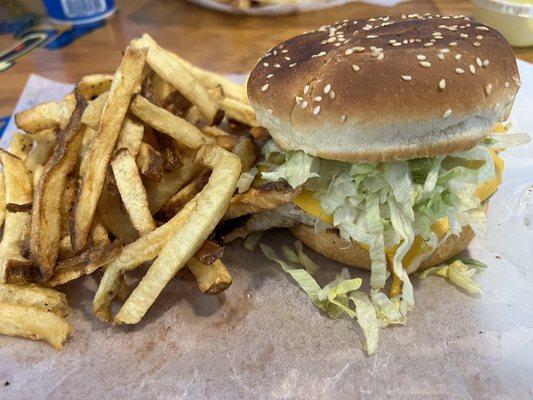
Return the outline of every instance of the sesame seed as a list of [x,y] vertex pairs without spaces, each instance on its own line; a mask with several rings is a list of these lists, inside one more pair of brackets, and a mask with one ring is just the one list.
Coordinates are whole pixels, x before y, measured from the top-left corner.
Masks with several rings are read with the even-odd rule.
[[336,96],[335,92],[332,90],[331,90],[329,94],[331,99],[334,99]]
[[457,46],[457,42],[450,42],[449,45],[451,47],[456,47]]
[[460,37],[465,39],[468,38],[468,34],[462,33],[461,32]]
[[275,75],[271,74],[268,74],[266,78],[269,79],[273,77]]
[[482,40],[483,38],[483,36],[481,35],[477,35],[476,38],[478,40]]
[[281,68],[281,65],[277,63],[275,63],[274,66],[276,68]]
[[384,59],[384,55],[383,53],[379,53],[378,57],[377,58],[378,60],[382,60]]
[[283,58],[288,61],[292,60],[289,58],[291,57],[286,56]]
[[448,109],[444,112],[443,117],[445,119],[446,119],[451,115],[452,111],[451,109]]
[[328,84],[324,87],[324,90],[323,90],[325,94],[329,93],[330,89],[331,91],[331,86],[332,85]]
[[341,44],[342,43],[335,43],[334,46],[339,47]]
[[425,68],[427,68],[431,67],[431,63],[426,61],[422,61],[418,64],[421,64],[419,65]]
[[432,36],[440,36],[443,35],[439,32],[434,32],[433,31]]
[[453,57],[458,61],[461,59],[462,55],[461,54],[457,54]]
[[481,68],[483,64],[482,63],[481,59],[478,57],[477,56],[476,61],[477,66]]
[[357,72],[361,69],[360,68],[359,66],[354,64],[353,66],[352,64],[352,69],[356,72]]
[[446,82],[445,79],[442,79],[440,80],[438,85],[439,89],[444,90],[446,86]]
[[465,71],[464,70],[460,68],[456,68],[455,71],[457,74],[464,74]]
[[315,115],[318,115],[320,111],[321,107],[320,106],[316,106],[313,111],[314,116]]
[[308,102],[307,101],[303,101],[301,104],[301,109],[305,109],[308,105]]
[[320,96],[315,96],[313,100],[317,102],[318,102],[322,101],[322,97]]
[[418,55],[416,56],[417,60],[422,61],[426,60],[426,56],[422,55]]
[[336,41],[336,37],[332,36],[334,37],[329,37],[326,41],[327,43],[331,43],[335,41]]
[[297,104],[301,104],[301,103],[303,100],[303,98],[299,96],[298,97],[297,95],[295,99]]
[[353,49],[350,48],[345,51],[345,55],[349,55],[353,54]]
[[275,50],[273,51],[273,55],[277,55],[278,52]]
[[443,53],[439,53],[437,56],[440,61],[441,59],[441,61],[445,59],[445,57]]
[[290,66],[288,67],[292,68],[298,64],[296,63],[293,63],[288,65]]
[[390,39],[388,43],[391,44],[395,43],[397,41],[395,39],[391,39],[391,41]]
[[340,36],[336,39],[340,42],[345,42],[346,40],[344,37]]
[[402,75],[401,78],[405,81],[411,81],[412,79],[413,78],[409,75]]
[[491,94],[493,86],[491,85],[493,84],[488,84],[485,89],[485,92],[487,96]]
[[355,52],[360,53],[358,52],[363,52],[365,51],[365,47],[354,47],[353,50]]
[[265,62],[263,64],[264,67],[268,67],[269,65],[269,63]]
[[411,38],[410,40],[409,38],[409,43],[414,43],[415,41],[415,39]]
[[403,44],[407,44],[408,42],[407,38],[406,40],[405,38],[402,42]]
[[423,45],[425,47],[429,47],[433,46],[433,43],[432,42],[428,42]]
[[308,93],[310,89],[309,85],[305,85],[303,90],[303,94],[307,94]]
[[475,74],[476,73],[476,69],[474,65],[472,64],[470,64],[469,69],[472,74]]
[[341,117],[341,123],[345,123],[347,119],[347,115],[343,114]]
[[318,52],[317,57],[323,56],[327,53],[324,51],[323,51],[319,53]]
[[288,51],[289,50],[285,49],[280,52],[282,53],[287,53]]
[[506,81],[504,85],[506,87],[504,88],[509,88],[510,85],[509,82]]
[[440,49],[440,53],[442,53],[446,54],[450,52],[450,49],[446,48],[442,48],[444,49]]
[[392,46],[397,47],[402,45],[402,43],[398,42],[396,42],[392,44]]
[[269,88],[269,84],[266,84],[262,86],[261,90],[264,92]]
[[489,31],[489,28],[485,26],[478,26],[474,28],[476,29],[485,31]]
[[489,64],[489,60],[487,59],[485,59],[482,64],[483,67],[487,67]]
[[376,35],[367,35],[366,38],[377,38],[380,36]]
[[273,110],[271,109],[269,109],[267,110],[269,114],[273,114]]

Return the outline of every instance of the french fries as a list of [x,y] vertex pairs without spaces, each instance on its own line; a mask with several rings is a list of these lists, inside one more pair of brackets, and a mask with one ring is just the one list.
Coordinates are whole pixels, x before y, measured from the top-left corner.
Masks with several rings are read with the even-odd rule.
[[209,124],[213,124],[217,125],[217,119],[221,119],[215,102],[211,99],[208,92],[186,68],[177,59],[173,57],[165,50],[160,47],[148,34],[144,34],[142,38],[133,40],[130,44],[137,49],[148,48],[148,52],[147,61],[151,68],[166,81],[175,88],[192,103],[195,104],[207,120]]
[[232,278],[223,262],[219,259],[215,260],[212,264],[208,265],[205,264],[193,257],[187,263],[189,270],[193,273],[196,278],[199,290],[203,293],[212,295],[217,294],[227,289],[232,284]]
[[149,209],[147,196],[134,159],[127,149],[121,148],[115,155],[111,163],[112,168],[116,183],[125,207],[133,225],[138,232],[140,237],[154,230],[156,226]]
[[[149,36],[145,34],[126,49],[121,63],[114,75],[98,74],[83,77],[72,92],[61,101],[42,104],[17,114],[16,121],[22,132],[15,134],[8,150],[0,150],[0,226],[4,225],[0,248],[0,334],[46,341],[60,350],[71,329],[64,318],[67,314],[66,296],[51,289],[102,270],[103,276],[93,302],[93,312],[98,318],[117,324],[139,322],[166,284],[185,266],[195,276],[199,291],[208,294],[217,294],[231,286],[232,278],[221,259],[225,248],[209,240],[215,227],[225,215],[243,165],[247,170],[253,166],[257,157],[257,149],[251,136],[240,134],[258,128],[243,87],[213,73],[197,68],[157,45]],[[149,270],[131,293],[124,274],[146,264]],[[217,127],[226,109],[227,119],[223,126],[229,126],[229,133]],[[122,302],[122,307],[113,317],[112,306],[115,300]]]
[[74,168],[78,159],[78,154],[82,141],[85,128],[81,122],[81,118],[87,104],[85,98],[76,91],[76,105],[69,122],[59,135],[57,147],[45,166],[42,172],[35,191],[33,202],[30,239],[29,243],[31,259],[40,269],[43,282],[47,281],[53,276],[55,264],[58,256],[61,233],[61,206],[68,176]]
[[35,340],[44,340],[48,342],[56,349],[60,350],[70,331],[70,327],[64,318],[67,314],[67,303],[65,295],[50,289],[33,286],[27,287],[6,284],[0,286],[0,334],[29,338]]
[[74,211],[71,239],[75,251],[80,251],[85,247],[89,231],[105,181],[108,165],[120,134],[120,130],[132,96],[139,86],[146,57],[146,50],[128,47],[117,71],[110,89],[107,103],[104,109],[95,141],[90,151],[89,166],[83,178],[79,195]]
[[197,162],[212,169],[209,181],[202,191],[195,197],[196,205],[185,222],[181,225],[170,239],[138,285],[133,291],[115,317],[115,322],[129,324],[138,323],[169,281],[191,258],[222,218],[228,205],[241,171],[241,164],[239,158],[233,154],[213,145],[208,145],[201,148],[196,157]]
[[[21,254],[21,246],[25,230],[30,218],[30,212],[7,212],[5,219],[3,238],[0,243],[0,283],[5,283],[7,279],[8,270],[11,264],[24,263],[29,262]],[[2,164],[5,183],[5,198],[6,204],[15,204],[22,205],[31,203],[32,189],[31,181],[26,169],[23,160],[0,148],[0,163]]]
[[18,128],[28,133],[36,133],[43,130],[53,128],[63,128],[65,127],[76,104],[75,95],[71,93],[65,97],[60,103],[52,102],[43,103],[31,109],[15,114],[15,123]]
[[212,139],[206,135],[198,128],[184,119],[174,115],[168,111],[153,104],[145,98],[140,95],[136,95],[132,101],[130,107],[131,112],[137,117],[160,132],[169,135],[180,143],[190,148],[194,149],[198,148],[204,144],[212,143]]

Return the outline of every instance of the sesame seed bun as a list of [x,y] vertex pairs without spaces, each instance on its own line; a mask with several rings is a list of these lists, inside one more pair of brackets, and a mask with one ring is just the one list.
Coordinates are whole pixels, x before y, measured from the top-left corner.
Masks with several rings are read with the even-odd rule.
[[[322,233],[315,233],[313,227],[306,225],[301,225],[291,229],[292,233],[304,244],[320,254],[349,266],[370,270],[371,262],[368,252],[356,243],[346,241],[339,236],[336,230],[330,229]],[[418,270],[426,269],[438,265],[455,256],[465,250],[475,235],[470,226],[465,226],[459,235],[452,234],[439,244],[432,254],[421,263]]]
[[268,130],[277,144],[285,150],[302,150],[309,154],[324,158],[350,162],[389,161],[434,156],[470,148],[477,144],[496,123],[507,118],[520,84],[519,74],[512,49],[499,32],[461,16],[450,17],[410,15],[395,19],[386,17],[340,22],[288,40],[271,49],[259,62],[252,72],[248,82],[248,94],[259,121]]

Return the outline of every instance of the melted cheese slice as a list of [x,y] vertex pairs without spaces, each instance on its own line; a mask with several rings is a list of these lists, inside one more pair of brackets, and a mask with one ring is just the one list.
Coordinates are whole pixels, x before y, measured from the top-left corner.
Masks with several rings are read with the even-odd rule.
[[[499,157],[495,151],[489,149],[495,165],[495,175],[492,179],[479,185],[476,190],[476,195],[482,202],[495,193],[502,181],[502,177],[504,166],[504,161]],[[293,203],[308,213],[316,217],[321,219],[331,225],[333,225],[333,216],[324,213],[320,206],[320,202],[313,197],[313,192],[304,189],[293,201]],[[408,266],[415,257],[424,252],[429,250],[424,240],[420,236],[416,236],[413,245],[407,253],[402,261],[404,266]],[[448,218],[446,217],[440,219],[432,225],[431,229],[437,236],[440,240],[449,230],[449,225]],[[387,257],[391,262],[396,250],[397,246],[386,250]],[[364,244],[358,244],[362,247],[368,250],[368,246]]]

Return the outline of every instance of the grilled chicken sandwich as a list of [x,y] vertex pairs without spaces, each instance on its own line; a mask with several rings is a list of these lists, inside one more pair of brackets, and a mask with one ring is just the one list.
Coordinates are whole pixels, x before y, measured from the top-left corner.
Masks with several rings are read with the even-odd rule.
[[270,133],[272,140],[263,147],[263,155],[251,188],[233,197],[224,233],[227,240],[274,227],[289,227],[297,238],[314,250],[330,258],[351,266],[370,269],[373,299],[390,286],[389,298],[394,298],[402,311],[413,307],[413,289],[407,274],[443,263],[465,249],[476,233],[483,231],[488,200],[502,181],[503,160],[497,154],[507,136],[502,124],[508,117],[520,84],[519,74],[512,48],[498,32],[462,16],[409,15],[398,18],[373,18],[366,20],[345,20],[285,41],[267,52],[251,73],[248,83],[248,94],[259,121]]

